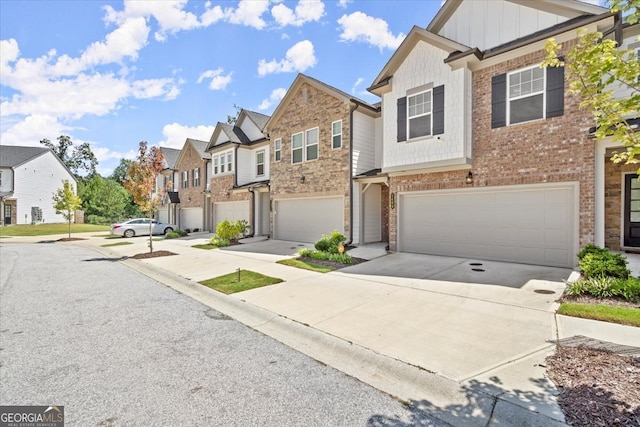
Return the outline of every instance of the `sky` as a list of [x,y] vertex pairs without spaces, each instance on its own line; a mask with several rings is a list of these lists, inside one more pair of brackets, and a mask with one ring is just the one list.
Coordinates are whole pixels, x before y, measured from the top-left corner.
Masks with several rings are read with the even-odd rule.
[[142,0],[134,1],[66,0],[0,0],[0,144],[36,146],[45,138],[55,142],[59,135],[69,135],[75,144],[89,143],[99,162],[98,173],[107,177],[123,158],[134,159],[140,140],[163,147],[182,148],[186,138],[209,140],[217,122],[226,122],[228,115],[236,115],[236,106],[270,115],[300,72],[371,103],[380,99],[366,91],[413,25],[425,28],[439,10],[443,0],[312,0],[290,1],[249,0],[231,1]]

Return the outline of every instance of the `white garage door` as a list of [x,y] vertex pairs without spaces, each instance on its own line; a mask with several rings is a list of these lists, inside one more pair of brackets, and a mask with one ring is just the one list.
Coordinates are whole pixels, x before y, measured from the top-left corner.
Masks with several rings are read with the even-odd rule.
[[400,194],[398,221],[398,247],[400,251],[545,265],[571,267],[576,263],[577,238],[576,185],[570,183],[532,186],[489,187],[464,190],[423,192],[412,194]]
[[195,229],[202,230],[203,212],[202,208],[182,208],[180,211],[181,219],[180,224],[180,228],[184,230],[189,229],[193,231]]
[[235,202],[219,202],[214,204],[214,229],[221,222],[227,220],[235,223],[237,220],[244,220],[249,222],[250,218],[250,208],[249,201],[237,201]]
[[329,198],[311,198],[275,201],[274,207],[275,223],[275,239],[305,242],[316,242],[323,234],[327,234],[334,230],[344,233],[344,206],[342,197],[333,197]]
[[168,219],[169,218],[168,213],[168,209],[165,205],[164,207],[160,207],[160,208],[158,211],[158,219],[160,222],[167,223],[169,222]]

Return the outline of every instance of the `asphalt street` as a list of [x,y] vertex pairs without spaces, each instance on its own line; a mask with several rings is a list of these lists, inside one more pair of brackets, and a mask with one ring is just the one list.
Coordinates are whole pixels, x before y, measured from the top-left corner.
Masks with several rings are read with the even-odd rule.
[[63,243],[33,244],[1,243],[0,248],[0,405],[65,405],[65,425],[226,426],[367,426],[440,425],[426,414],[402,404],[387,395],[289,348],[278,342],[117,262],[85,248]]

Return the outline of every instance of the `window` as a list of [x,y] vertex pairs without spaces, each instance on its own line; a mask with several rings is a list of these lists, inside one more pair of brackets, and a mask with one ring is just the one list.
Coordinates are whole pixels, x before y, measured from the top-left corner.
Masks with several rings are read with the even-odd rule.
[[274,142],[274,161],[280,161],[281,159],[281,154],[282,140],[280,139],[276,139]]
[[332,123],[332,147],[333,149],[337,149],[342,147],[342,121],[340,120]]
[[224,173],[225,172],[226,158],[225,154],[223,152],[220,156],[220,173]]
[[564,67],[549,67],[545,69],[535,66],[505,74],[493,76],[491,84],[491,101],[492,105],[491,128],[497,128],[540,119],[547,119],[564,115]]
[[432,91],[428,89],[428,91],[407,97],[407,113],[409,130],[409,139],[431,135],[432,115]]
[[318,143],[319,129],[315,128],[306,131],[305,133],[306,139],[305,143],[306,147],[306,161],[315,160],[318,158]]
[[543,68],[537,66],[528,69],[508,74],[508,108],[509,124],[514,124],[544,118],[544,103],[545,73]]
[[292,143],[292,163],[299,163],[303,161],[303,132],[292,135],[291,139]]
[[233,151],[229,151],[228,153],[227,151],[227,171],[229,172],[233,171]]
[[200,186],[200,168],[197,168],[193,169],[193,187],[197,187]]
[[265,151],[261,150],[256,153],[256,175],[259,176],[264,176],[265,172],[265,163],[264,159],[265,155]]
[[215,155],[213,159],[213,174],[216,175],[219,173],[219,156]]
[[188,171],[183,171],[182,174],[182,188],[188,188],[189,180],[188,175]]

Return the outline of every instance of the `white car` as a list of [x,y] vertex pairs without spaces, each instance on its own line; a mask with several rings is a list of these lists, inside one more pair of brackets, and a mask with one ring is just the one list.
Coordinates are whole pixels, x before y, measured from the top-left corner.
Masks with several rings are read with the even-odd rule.
[[150,225],[150,220],[152,224],[152,235],[161,234],[163,235],[173,231],[176,227],[173,225],[160,222],[146,218],[135,218],[123,222],[112,224],[110,230],[111,234],[120,235],[126,237],[131,237],[143,235],[149,235]]

